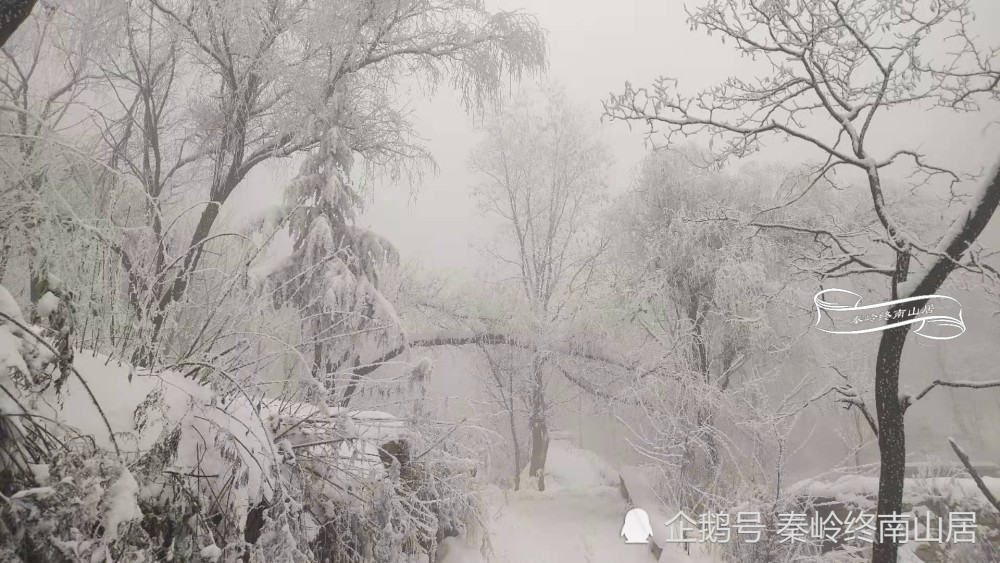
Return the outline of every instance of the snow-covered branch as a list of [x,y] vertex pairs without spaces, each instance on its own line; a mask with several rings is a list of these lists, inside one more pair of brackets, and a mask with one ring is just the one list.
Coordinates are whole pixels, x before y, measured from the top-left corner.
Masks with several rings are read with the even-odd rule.
[[1000,513],[1000,503],[994,495],[992,491],[987,487],[979,473],[975,468],[966,452],[957,443],[954,439],[949,438],[948,441],[956,455],[969,473],[984,496],[995,509]]
[[546,351],[600,363],[626,370],[631,370],[635,367],[621,360],[597,354],[569,349],[557,349],[551,350],[537,343],[513,336],[499,333],[482,333],[462,336],[441,336],[432,338],[412,340],[385,353],[375,360],[352,369],[352,375],[341,400],[341,407],[348,407],[362,377],[370,374],[413,348],[429,348],[433,347],[477,345],[506,346],[537,352]]
[[951,272],[960,266],[965,254],[987,226],[1000,204],[1000,161],[998,161],[984,180],[977,195],[969,204],[966,210],[952,223],[951,227],[936,245],[932,261],[926,266],[909,274],[905,280],[899,284],[899,298],[929,295],[937,291]]
[[932,390],[937,387],[963,388],[966,389],[983,389],[1000,387],[1000,380],[984,381],[948,381],[939,379],[934,381],[915,396],[913,402],[921,399],[925,396]]

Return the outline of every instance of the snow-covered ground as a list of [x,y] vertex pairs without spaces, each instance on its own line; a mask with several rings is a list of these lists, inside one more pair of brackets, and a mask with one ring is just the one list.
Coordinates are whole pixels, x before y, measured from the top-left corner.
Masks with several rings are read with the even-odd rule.
[[500,514],[494,527],[492,537],[495,556],[490,560],[498,563],[552,563],[572,561],[584,562],[651,563],[654,559],[647,546],[640,544],[625,544],[620,532],[626,510],[624,502],[618,490],[610,486],[587,490],[563,491],[547,494],[526,494],[510,495],[506,503],[499,507]]
[[[480,559],[475,551],[462,549],[451,551],[440,559],[440,563],[557,563],[570,562],[593,563],[652,563],[656,560],[645,544],[625,544],[620,534],[627,508],[619,488],[617,472],[592,452],[579,449],[567,440],[559,439],[551,442],[547,460],[546,492],[527,490],[505,493],[495,490],[487,498],[493,518],[491,529],[492,556]],[[709,563],[708,559],[699,559],[687,556],[676,546],[668,546],[658,561],[674,563]],[[526,478],[521,481],[527,487],[531,484]]]

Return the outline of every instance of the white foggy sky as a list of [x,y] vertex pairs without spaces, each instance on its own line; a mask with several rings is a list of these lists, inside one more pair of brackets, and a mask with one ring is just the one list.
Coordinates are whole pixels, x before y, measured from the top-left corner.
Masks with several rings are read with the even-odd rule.
[[[520,9],[535,14],[548,33],[550,59],[549,78],[562,84],[573,101],[587,109],[596,123],[601,113],[601,100],[621,90],[626,80],[644,86],[661,74],[679,79],[679,88],[688,93],[747,69],[748,62],[731,47],[699,30],[690,31],[682,2],[670,0],[596,1],[548,0],[504,0],[493,5],[506,10]],[[478,249],[492,236],[475,206],[471,188],[476,178],[466,170],[469,150],[479,139],[471,119],[462,109],[456,94],[445,87],[431,100],[416,99],[413,103],[419,133],[424,137],[439,166],[438,175],[428,174],[412,193],[408,185],[379,185],[360,222],[393,241],[405,259],[417,261],[433,270],[445,270],[454,274],[469,273],[488,262]],[[971,171],[990,165],[1000,149],[1000,124],[986,130],[987,118],[982,115],[957,116],[943,111],[926,120],[927,113],[898,111],[882,116],[881,128],[875,131],[889,142],[904,138],[937,162]],[[641,132],[630,132],[623,122],[600,124],[599,133],[611,148],[616,161],[610,180],[615,193],[627,187],[631,170],[644,154]],[[991,43],[999,39],[1000,3],[993,0],[974,1],[982,33],[991,33]],[[817,156],[795,142],[768,150],[765,159],[796,161]]]

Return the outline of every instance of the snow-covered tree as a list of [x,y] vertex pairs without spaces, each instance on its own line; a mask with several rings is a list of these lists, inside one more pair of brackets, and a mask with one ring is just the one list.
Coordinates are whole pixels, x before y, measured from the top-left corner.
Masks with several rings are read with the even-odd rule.
[[[758,408],[763,409],[761,394],[763,382],[755,375],[771,371],[782,348],[782,335],[772,325],[784,314],[781,275],[785,268],[779,246],[732,221],[709,220],[724,210],[730,214],[751,213],[755,202],[765,201],[761,189],[764,176],[745,171],[738,176],[706,170],[691,163],[692,157],[657,151],[646,156],[633,188],[616,209],[615,290],[659,359],[643,372],[636,395],[655,412],[670,413],[674,430],[667,432],[661,419],[642,449],[667,466],[677,468],[676,482],[689,485],[674,491],[681,506],[704,506],[703,493],[719,486],[721,465],[741,464],[746,455],[736,437],[760,421]],[[762,438],[755,434],[748,442],[759,444]],[[763,457],[770,452],[754,452]]]
[[[202,260],[222,248],[235,236],[216,225],[225,205],[253,171],[265,163],[295,156],[324,164],[303,174],[349,177],[359,171],[342,167],[358,156],[369,173],[389,173],[393,178],[416,169],[429,157],[413,135],[411,126],[393,91],[403,80],[418,79],[431,90],[444,83],[458,88],[471,108],[500,92],[503,77],[538,71],[545,63],[542,32],[530,15],[490,11],[479,1],[449,0],[441,2],[312,3],[274,1],[259,5],[242,2],[136,2],[103,7],[95,1],[83,7],[108,21],[108,45],[84,51],[91,54],[89,107],[100,107],[71,132],[105,150],[91,194],[91,208],[73,206],[79,216],[63,213],[110,252],[126,278],[129,306],[133,311],[143,364],[155,360],[161,339],[191,286],[205,270]],[[304,197],[331,197],[323,204],[348,219],[361,202],[357,195],[334,191],[300,194]],[[363,243],[361,234],[333,221],[335,244],[348,237],[353,248]],[[340,164],[329,167],[325,161],[336,152]],[[291,182],[290,189],[302,189],[301,182]]]
[[[505,81],[545,67],[544,35],[532,16],[489,10],[478,0],[346,2],[199,2],[156,0],[46,6],[22,27],[52,21],[51,33],[19,34],[4,47],[8,62],[23,54],[29,64],[3,66],[3,173],[19,193],[0,204],[2,252],[0,276],[21,282],[21,263],[50,267],[30,283],[37,296],[17,294],[48,327],[40,331],[18,312],[16,330],[2,320],[4,340],[0,376],[14,404],[0,404],[2,421],[30,419],[32,431],[2,435],[3,469],[18,474],[3,481],[22,495],[2,513],[4,554],[32,559],[138,557],[219,560],[306,561],[318,556],[337,561],[407,561],[411,555],[433,556],[438,540],[464,526],[475,509],[467,461],[451,449],[451,432],[431,425],[424,402],[430,365],[418,361],[400,417],[346,410],[369,355],[407,341],[383,287],[397,260],[391,245],[353,222],[363,200],[358,178],[380,174],[397,181],[419,172],[430,159],[414,134],[399,94],[414,79],[429,92],[444,84],[458,89],[471,109],[498,95]],[[299,170],[276,183],[284,203],[235,230],[225,214],[242,210],[240,189],[262,165],[287,160]],[[59,47],[83,58],[65,61],[71,89],[20,88],[32,57]],[[106,423],[78,437],[76,412],[82,398]],[[369,430],[383,425],[400,429],[390,440]],[[47,477],[28,466],[46,467],[56,482],[49,492]],[[88,508],[69,519],[66,514],[78,499]],[[43,366],[30,365],[40,348],[49,351]],[[332,398],[340,379],[347,379],[341,402]],[[94,381],[118,385],[91,393]],[[79,85],[86,81],[86,103],[79,103]],[[93,33],[68,40],[76,28]],[[287,254],[275,240],[291,241]]]
[[110,32],[107,19],[99,10],[103,2],[84,2],[59,8],[41,8],[22,25],[16,39],[2,47],[6,63],[0,71],[0,137],[5,158],[1,173],[4,180],[3,202],[0,206],[0,249],[4,250],[0,263],[0,278],[15,266],[28,274],[17,281],[15,294],[27,287],[32,303],[45,294],[41,285],[47,278],[47,261],[57,258],[48,254],[38,233],[45,232],[54,219],[41,203],[53,185],[68,181],[67,170],[94,155],[60,143],[59,139],[76,122],[74,112],[78,108],[85,90],[92,83],[95,63],[106,46],[103,35]]
[[[627,86],[605,103],[609,118],[648,124],[651,138],[663,131],[668,143],[703,132],[711,139],[717,161],[753,154],[771,137],[799,142],[818,151],[822,160],[812,169],[812,181],[786,201],[791,206],[803,192],[827,185],[834,171],[854,176],[865,189],[876,228],[862,236],[843,230],[834,217],[817,226],[758,221],[748,223],[766,230],[796,233],[821,241],[827,250],[813,259],[813,270],[820,280],[846,276],[881,276],[887,283],[890,300],[932,295],[955,270],[982,276],[989,282],[996,282],[996,269],[983,262],[977,241],[1000,202],[1000,168],[993,168],[982,180],[982,188],[953,216],[952,226],[929,242],[916,235],[887,201],[885,178],[891,168],[907,168],[918,185],[940,182],[953,189],[964,177],[934,164],[903,139],[887,149],[876,148],[875,139],[884,136],[884,115],[891,109],[942,106],[950,108],[978,92],[991,93],[990,62],[982,63],[982,52],[993,62],[996,52],[968,41],[958,44],[957,67],[948,69],[953,80],[938,80],[940,73],[926,64],[926,49],[936,38],[963,37],[975,14],[966,0],[746,2],[729,0],[709,0],[692,11],[691,24],[729,40],[741,54],[766,62],[759,76],[751,80],[734,77],[689,97],[680,92],[675,81],[661,77],[651,88]],[[883,330],[874,373],[879,448],[882,459],[877,514],[898,514],[902,509],[906,449],[904,414],[912,400],[899,394],[900,362],[910,325]],[[896,562],[897,543],[876,542],[872,558],[875,563]],[[923,300],[898,305],[893,309],[925,305]]]
[[[528,339],[544,339],[545,335],[564,329],[578,310],[594,280],[597,259],[608,243],[595,226],[596,213],[606,188],[606,176],[610,161],[606,148],[589,128],[583,112],[556,86],[547,83],[539,93],[528,93],[514,99],[487,123],[485,140],[475,150],[469,162],[480,178],[477,191],[484,212],[500,220],[504,237],[491,251],[519,288],[527,318],[513,320],[523,324]],[[531,445],[528,474],[538,479],[538,489],[544,490],[544,467],[548,444],[547,360],[540,344],[533,353],[528,371]]]

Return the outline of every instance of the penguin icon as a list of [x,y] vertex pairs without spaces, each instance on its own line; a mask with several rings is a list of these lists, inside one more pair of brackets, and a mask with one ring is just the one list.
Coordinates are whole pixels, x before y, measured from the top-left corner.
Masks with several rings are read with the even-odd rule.
[[626,538],[625,543],[630,544],[646,544],[650,535],[652,535],[652,531],[648,515],[642,508],[633,508],[626,514],[623,527],[620,535]]

